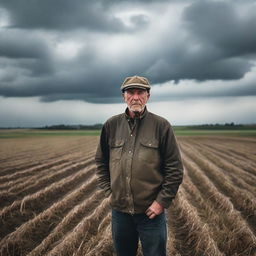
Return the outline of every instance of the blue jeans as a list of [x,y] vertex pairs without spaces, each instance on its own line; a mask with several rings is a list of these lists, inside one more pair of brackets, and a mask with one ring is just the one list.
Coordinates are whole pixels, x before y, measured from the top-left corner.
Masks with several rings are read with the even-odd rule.
[[136,214],[132,215],[114,210],[112,210],[112,234],[115,250],[118,256],[136,256],[138,245],[139,238],[140,239],[144,256],[166,256],[166,251],[167,233],[165,213],[159,215],[150,220],[146,214]]

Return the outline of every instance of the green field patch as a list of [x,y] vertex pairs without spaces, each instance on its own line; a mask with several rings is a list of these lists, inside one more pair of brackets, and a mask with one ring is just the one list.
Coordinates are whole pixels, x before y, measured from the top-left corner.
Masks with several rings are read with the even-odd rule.
[[0,130],[0,138],[17,138],[34,137],[47,136],[45,137],[51,136],[49,137],[56,136],[96,136],[100,135],[100,130],[48,130],[28,129],[16,129],[14,130]]
[[[15,138],[38,137],[45,137],[66,136],[99,136],[101,131],[99,130],[52,130],[30,129],[2,129],[0,132],[0,139],[9,138]],[[251,129],[245,130],[246,129],[237,130],[239,129],[231,130],[223,130],[197,129],[199,130],[182,127],[174,127],[173,128],[176,136],[237,136],[256,137],[256,129]]]
[[241,136],[252,137],[256,136],[256,130],[212,130],[206,129],[208,130],[201,130],[203,129],[198,130],[182,128],[183,129],[175,128],[174,126],[174,129],[175,135],[180,136],[205,136],[203,135],[212,136]]

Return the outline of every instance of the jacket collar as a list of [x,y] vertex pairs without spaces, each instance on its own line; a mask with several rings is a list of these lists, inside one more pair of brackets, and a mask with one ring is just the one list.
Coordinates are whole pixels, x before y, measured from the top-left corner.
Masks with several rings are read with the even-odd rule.
[[[148,113],[146,105],[143,112],[139,117],[139,119],[143,119],[147,114]],[[127,120],[130,120],[134,118],[131,118],[129,114],[129,111],[128,106],[125,111],[125,116]]]

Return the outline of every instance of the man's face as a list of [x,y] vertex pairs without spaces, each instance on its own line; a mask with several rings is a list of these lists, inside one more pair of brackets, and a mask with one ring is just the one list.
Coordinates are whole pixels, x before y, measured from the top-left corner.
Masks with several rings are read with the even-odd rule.
[[135,112],[142,112],[150,96],[150,94],[146,91],[148,90],[133,88],[126,90],[125,91],[123,94],[124,100],[127,104],[128,107],[130,111]]

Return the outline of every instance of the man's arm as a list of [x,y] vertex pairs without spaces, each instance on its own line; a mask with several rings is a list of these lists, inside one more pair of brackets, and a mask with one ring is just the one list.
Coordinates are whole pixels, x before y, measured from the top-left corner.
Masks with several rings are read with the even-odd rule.
[[104,125],[101,132],[100,139],[97,149],[95,157],[96,165],[97,167],[96,172],[98,180],[98,185],[100,189],[104,190],[106,196],[109,196],[111,193],[110,177],[109,168],[109,154],[108,139],[107,126],[105,123]]
[[159,204],[165,208],[168,208],[175,197],[183,178],[183,167],[182,163],[179,149],[172,129],[170,125],[168,125],[165,130],[163,139],[160,147],[161,155],[163,160],[162,171],[164,176],[164,180],[162,184],[162,187],[156,199]]

